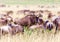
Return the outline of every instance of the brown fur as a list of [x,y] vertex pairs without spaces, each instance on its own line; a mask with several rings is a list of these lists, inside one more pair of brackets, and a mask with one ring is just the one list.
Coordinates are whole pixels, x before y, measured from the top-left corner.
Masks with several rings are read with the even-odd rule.
[[36,23],[36,16],[34,15],[29,15],[25,17],[14,22],[16,23],[23,26],[28,26],[28,27]]

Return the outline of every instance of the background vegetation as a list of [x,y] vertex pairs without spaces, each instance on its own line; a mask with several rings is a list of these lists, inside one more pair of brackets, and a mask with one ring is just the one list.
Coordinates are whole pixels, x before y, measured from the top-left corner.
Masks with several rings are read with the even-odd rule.
[[25,5],[34,4],[32,5],[39,4],[59,4],[60,2],[60,0],[0,0],[0,3],[7,4],[20,4]]

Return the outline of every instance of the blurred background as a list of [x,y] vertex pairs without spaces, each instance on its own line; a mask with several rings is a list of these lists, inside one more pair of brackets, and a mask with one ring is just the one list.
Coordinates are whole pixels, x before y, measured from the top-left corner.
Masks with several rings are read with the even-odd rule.
[[20,4],[25,5],[29,5],[33,4],[34,5],[39,4],[37,5],[42,4],[59,4],[60,2],[60,0],[0,0],[0,3],[3,4]]

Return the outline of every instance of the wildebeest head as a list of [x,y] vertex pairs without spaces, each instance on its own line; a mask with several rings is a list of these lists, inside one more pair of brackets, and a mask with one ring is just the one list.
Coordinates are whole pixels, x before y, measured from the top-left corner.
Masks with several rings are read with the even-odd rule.
[[44,20],[43,19],[39,17],[38,22],[38,24],[44,24]]
[[32,23],[33,24],[34,24],[38,23],[38,19],[40,18],[35,15],[30,15],[30,19]]
[[47,27],[47,29],[51,30],[53,27],[52,23],[51,25],[50,23]]
[[45,23],[45,27],[50,30],[53,29],[53,25],[54,27],[53,22],[47,21],[46,21]]

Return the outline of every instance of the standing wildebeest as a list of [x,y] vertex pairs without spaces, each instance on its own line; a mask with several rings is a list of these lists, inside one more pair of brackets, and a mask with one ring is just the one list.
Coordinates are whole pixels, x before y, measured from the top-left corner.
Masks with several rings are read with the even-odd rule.
[[27,16],[21,19],[16,20],[13,22],[23,26],[28,26],[28,27],[38,22],[36,21],[38,17],[37,17],[34,15],[27,15]]
[[23,33],[24,32],[24,28],[20,25],[16,24],[10,24],[10,26],[12,30],[12,34],[15,34],[20,32]]
[[10,26],[9,25],[5,25],[5,26],[0,27],[0,35],[4,35],[10,33],[12,33],[12,30]]
[[54,23],[56,27],[56,32],[58,28],[59,31],[60,29],[60,17],[58,17],[52,22]]

